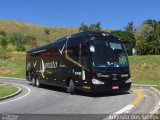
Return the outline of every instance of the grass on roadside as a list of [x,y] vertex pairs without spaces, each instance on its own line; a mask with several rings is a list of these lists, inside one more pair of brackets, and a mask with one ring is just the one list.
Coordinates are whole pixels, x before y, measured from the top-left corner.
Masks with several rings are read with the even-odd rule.
[[11,85],[6,84],[8,85],[0,83],[0,98],[6,96],[10,95],[16,92],[17,92],[18,88],[15,87]]
[[13,77],[21,78],[25,78],[25,57],[26,59],[25,54],[27,53],[23,52],[13,52],[11,58],[9,59],[4,60],[0,59],[0,76]]
[[133,56],[129,57],[130,66],[132,81],[133,79],[133,83],[140,84],[151,84],[160,85],[160,55],[148,55],[146,56]]
[[160,92],[160,85],[158,86],[154,87],[157,88]]

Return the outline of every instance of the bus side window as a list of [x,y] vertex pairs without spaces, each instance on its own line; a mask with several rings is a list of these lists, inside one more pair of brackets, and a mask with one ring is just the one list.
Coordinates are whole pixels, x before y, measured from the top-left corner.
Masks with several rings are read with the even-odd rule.
[[76,61],[78,62],[79,58],[79,45],[81,44],[81,40],[82,39],[78,38],[72,37],[74,38],[70,38],[68,41],[67,52],[69,57],[70,57]]
[[89,68],[89,53],[87,45],[82,45],[82,56],[81,54],[82,58],[82,63],[84,67]]

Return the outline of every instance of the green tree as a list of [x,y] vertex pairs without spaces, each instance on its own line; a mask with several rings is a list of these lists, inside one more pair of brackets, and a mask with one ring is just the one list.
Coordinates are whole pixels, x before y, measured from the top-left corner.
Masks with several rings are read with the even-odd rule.
[[79,31],[88,31],[89,30],[89,26],[88,26],[83,23],[82,22],[80,28],[79,26]]
[[1,35],[0,36],[0,44],[4,50],[5,49],[6,49],[8,45],[8,43],[7,38]]
[[14,32],[12,35],[11,40],[10,40],[12,44],[16,46],[16,50],[19,51],[25,51],[26,50],[25,46],[26,42],[25,35],[23,33],[19,32]]
[[128,41],[135,40],[135,37],[133,33],[125,31],[117,30],[113,30],[115,31],[111,31],[112,34],[118,37],[123,41],[130,42]]
[[128,23],[124,28],[124,30],[128,32],[135,33],[136,31],[136,27],[135,29],[134,23],[135,22],[132,21],[128,22]]
[[119,38],[123,41],[125,46],[127,50],[127,53],[130,55],[132,55],[132,48],[136,45],[132,45],[133,43],[134,41],[135,43],[135,37],[133,33],[125,31],[117,30],[113,31],[111,31],[111,33]]
[[87,25],[86,25],[83,23],[82,22],[80,28],[79,26],[79,31],[84,31],[97,30],[101,30],[102,28],[101,27],[101,23],[100,22],[96,22],[98,23]]
[[89,29],[92,30],[101,30],[102,28],[101,29],[101,25],[100,21],[94,24],[90,24]]
[[160,54],[160,26],[159,21],[153,20],[149,20],[151,19],[144,21],[137,31],[136,34],[137,43],[138,53],[141,54],[145,55],[148,54],[152,54],[150,55],[156,54]]
[[5,49],[6,49],[8,45],[8,43],[5,31],[0,31],[0,44],[4,50]]

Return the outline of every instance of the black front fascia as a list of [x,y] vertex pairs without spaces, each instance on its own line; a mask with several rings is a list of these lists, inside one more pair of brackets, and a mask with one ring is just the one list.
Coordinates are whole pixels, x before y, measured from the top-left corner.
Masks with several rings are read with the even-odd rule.
[[123,82],[124,82],[130,78],[130,74],[129,67],[109,67],[106,69],[102,68],[98,68],[99,67],[91,69],[93,70],[93,78],[94,78],[108,84],[117,83],[117,84]]

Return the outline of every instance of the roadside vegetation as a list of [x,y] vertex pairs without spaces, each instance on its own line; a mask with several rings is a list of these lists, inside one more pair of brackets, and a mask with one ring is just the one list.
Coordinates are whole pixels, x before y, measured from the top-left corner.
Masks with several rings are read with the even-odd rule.
[[[0,31],[4,31],[6,33],[7,41],[9,41],[16,35],[17,37],[17,33],[21,35],[21,38],[27,37],[28,35],[27,41],[31,41],[32,40],[31,38],[37,39],[35,40],[37,45],[35,46],[40,46],[53,41],[61,37],[75,33],[79,32],[78,31],[78,28],[70,27],[67,28],[63,27],[49,27],[37,25],[30,24],[18,21],[8,20],[0,20]],[[28,47],[32,47],[30,46],[25,46]]]
[[25,57],[26,59],[25,54],[27,53],[23,52],[10,52],[8,53],[9,52],[5,53],[8,57],[8,54],[10,54],[8,59],[0,59],[0,76],[15,77],[21,78],[25,78]]
[[18,89],[15,87],[11,85],[0,83],[0,98],[6,96],[10,95],[16,92],[17,92]]
[[137,49],[137,54],[140,55],[160,55],[160,21],[148,19],[143,22],[142,23],[139,27],[135,27],[133,21],[128,22],[125,27],[121,30],[117,30],[107,29],[102,28],[101,25],[100,21],[96,23],[88,25],[81,23],[79,28],[75,28],[71,27],[70,28],[56,27],[48,27],[36,25],[29,24],[17,21],[5,20],[0,20],[0,45],[2,49],[6,49],[8,48],[14,51],[26,51],[29,49],[49,43],[59,38],[72,34],[83,31],[94,30],[103,30],[111,33],[118,37],[124,42],[127,49],[129,55],[132,55],[132,49],[133,47]]
[[130,65],[131,75],[133,82],[133,83],[142,84],[149,84],[160,85],[160,55],[147,55],[145,56],[130,56],[129,59]]

